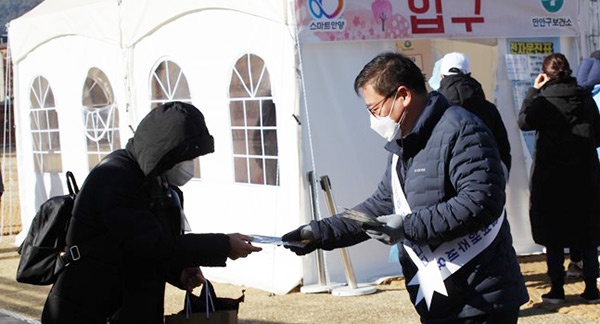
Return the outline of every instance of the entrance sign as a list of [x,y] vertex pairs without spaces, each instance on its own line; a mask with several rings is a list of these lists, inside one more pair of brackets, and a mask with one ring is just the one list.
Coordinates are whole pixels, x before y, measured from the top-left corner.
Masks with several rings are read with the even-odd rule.
[[376,0],[372,1],[356,0],[297,0],[296,5],[296,17],[299,29],[300,39],[305,42],[354,41],[390,39],[431,38],[469,38],[577,36],[577,20],[579,9],[579,3],[570,3],[566,6],[559,0],[522,1],[516,0],[499,1],[495,0]]

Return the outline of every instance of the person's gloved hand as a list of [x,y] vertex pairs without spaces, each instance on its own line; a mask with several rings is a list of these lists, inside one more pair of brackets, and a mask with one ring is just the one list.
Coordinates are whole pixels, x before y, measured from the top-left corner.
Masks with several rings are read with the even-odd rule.
[[366,225],[363,226],[366,232],[371,238],[376,239],[386,244],[391,245],[403,240],[405,236],[404,231],[404,221],[405,215],[393,214],[389,215],[380,216],[376,218],[378,222],[382,223],[382,226],[378,227],[374,227]]
[[314,234],[310,225],[302,225],[296,229],[282,236],[282,240],[284,243],[284,247],[290,250],[298,255],[304,255],[313,252],[317,247],[315,240]]

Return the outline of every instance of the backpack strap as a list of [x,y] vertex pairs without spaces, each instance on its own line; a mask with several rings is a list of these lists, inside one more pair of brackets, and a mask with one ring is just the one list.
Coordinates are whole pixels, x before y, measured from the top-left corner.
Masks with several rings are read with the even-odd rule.
[[[85,242],[71,246],[66,246],[64,251],[60,254],[60,258],[63,268],[78,260],[83,256],[87,255],[89,251],[100,250],[105,244],[108,235],[101,235],[87,242]],[[74,197],[78,194],[80,190],[76,181],[74,175],[71,171],[66,171],[66,177],[68,190],[70,195]],[[72,217],[69,223],[67,234],[73,225],[74,224],[70,224],[76,220]]]
[[75,179],[74,175],[71,171],[67,171],[66,174],[66,180],[68,189],[71,196],[74,196],[79,192],[79,188]]
[[74,262],[89,254],[90,251],[99,250],[102,246],[106,247],[106,239],[109,235],[100,235],[87,242],[85,242],[66,247],[64,252],[60,254],[60,258],[63,264],[63,268]]
[[63,263],[63,267],[67,266],[71,263],[80,259],[81,258],[81,254],[79,250],[79,246],[77,245],[73,245],[75,246],[67,247],[66,250],[60,256]]
[[[107,248],[107,243],[109,239],[109,233],[104,233],[82,242],[72,245],[66,245],[60,256],[61,266],[63,268],[74,262],[78,261],[79,259],[84,258],[91,253],[96,253],[103,255],[107,253],[114,254],[114,252],[105,252]],[[72,228],[79,226],[76,218],[72,217],[69,223],[68,232],[72,232]]]
[[105,234],[96,237],[86,242],[84,242],[71,246],[65,247],[65,251],[60,255],[61,262],[63,263],[63,268],[66,267],[72,263],[77,261],[89,254],[92,251],[101,251],[102,248],[106,248],[106,240],[109,234]]

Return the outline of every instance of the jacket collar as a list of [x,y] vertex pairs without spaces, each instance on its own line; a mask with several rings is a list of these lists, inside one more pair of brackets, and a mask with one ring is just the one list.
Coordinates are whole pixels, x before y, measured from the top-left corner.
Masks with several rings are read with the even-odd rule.
[[428,94],[427,102],[425,108],[419,117],[412,130],[409,134],[400,139],[388,142],[385,147],[388,151],[404,157],[406,158],[414,156],[418,151],[424,147],[432,132],[436,124],[438,123],[445,111],[449,106],[449,104],[445,97],[436,91],[434,91]]

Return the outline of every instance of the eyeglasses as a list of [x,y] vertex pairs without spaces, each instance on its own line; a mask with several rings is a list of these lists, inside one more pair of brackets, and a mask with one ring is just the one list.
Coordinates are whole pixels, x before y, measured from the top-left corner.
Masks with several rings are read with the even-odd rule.
[[375,115],[375,112],[380,109],[387,99],[388,99],[393,95],[396,93],[397,89],[394,89],[394,90],[384,97],[383,99],[376,103],[370,106],[366,104],[366,108],[373,116],[377,117],[377,115]]

